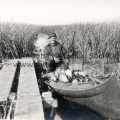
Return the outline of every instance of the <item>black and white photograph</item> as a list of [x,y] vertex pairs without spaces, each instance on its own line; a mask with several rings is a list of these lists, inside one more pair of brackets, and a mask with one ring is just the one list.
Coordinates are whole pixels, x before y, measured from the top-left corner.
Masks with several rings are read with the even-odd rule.
[[120,120],[120,1],[118,0],[0,0],[0,120]]

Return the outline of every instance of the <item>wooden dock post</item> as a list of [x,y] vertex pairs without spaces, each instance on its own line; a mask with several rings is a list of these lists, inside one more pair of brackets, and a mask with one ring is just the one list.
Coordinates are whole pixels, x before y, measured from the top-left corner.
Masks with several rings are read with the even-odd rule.
[[38,86],[37,81],[37,80],[34,67],[33,60],[29,58],[25,59],[21,59],[21,67],[19,81],[17,96],[16,106],[14,118],[16,120],[44,120],[44,116],[42,103],[42,99],[40,95]]

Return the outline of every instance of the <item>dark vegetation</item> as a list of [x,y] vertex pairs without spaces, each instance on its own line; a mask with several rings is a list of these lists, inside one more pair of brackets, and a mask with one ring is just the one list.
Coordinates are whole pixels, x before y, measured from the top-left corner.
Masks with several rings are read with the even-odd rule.
[[[69,49],[72,48],[74,52],[78,52],[79,54],[83,54],[84,58],[88,59],[97,59],[95,58],[107,59],[107,62],[119,62],[120,60],[120,24],[116,22],[112,22],[114,23],[110,23],[92,24],[93,23],[67,25],[55,26],[38,26],[32,25],[20,24],[4,23],[6,24],[1,23],[0,26],[0,48],[2,53],[2,57],[5,58],[18,58],[32,56],[35,47],[33,43],[37,39],[37,35],[40,33],[48,34],[50,31],[54,32],[54,30],[57,34],[59,42],[63,44],[66,48],[67,50],[71,50]],[[74,32],[75,32],[75,36],[74,36]],[[74,40],[73,42],[73,36]]]

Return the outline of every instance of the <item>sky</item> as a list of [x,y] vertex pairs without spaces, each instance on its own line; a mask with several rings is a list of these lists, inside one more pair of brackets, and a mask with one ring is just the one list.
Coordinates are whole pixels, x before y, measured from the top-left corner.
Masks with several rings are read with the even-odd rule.
[[67,24],[92,22],[109,22],[114,20],[115,21],[120,21],[120,0],[0,0],[0,22],[6,22],[23,23],[39,25],[56,25]]

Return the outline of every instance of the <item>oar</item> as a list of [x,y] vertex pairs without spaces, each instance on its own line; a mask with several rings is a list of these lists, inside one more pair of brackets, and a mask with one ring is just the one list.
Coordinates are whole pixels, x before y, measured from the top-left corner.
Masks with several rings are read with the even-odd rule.
[[97,83],[99,84],[103,83],[101,80],[94,78],[89,74],[89,77]]
[[98,72],[99,74],[100,72],[100,75],[104,76],[100,71],[94,68],[89,65],[91,69],[92,69]]

